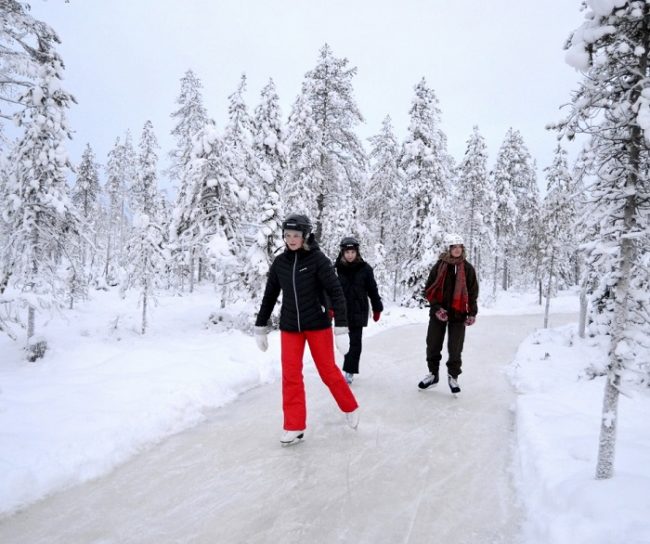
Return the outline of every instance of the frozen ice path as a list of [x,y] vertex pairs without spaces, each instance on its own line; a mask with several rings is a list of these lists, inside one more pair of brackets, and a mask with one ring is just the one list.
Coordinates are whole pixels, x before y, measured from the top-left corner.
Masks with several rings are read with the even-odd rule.
[[[513,418],[510,410],[514,396],[503,371],[524,336],[542,324],[542,316],[482,317],[467,333],[460,398],[454,400],[443,378],[435,390],[420,392],[415,385],[427,371],[424,361],[425,325],[412,325],[391,329],[365,340],[360,376],[352,387],[362,407],[360,427],[356,432],[346,427],[344,419],[309,361],[305,366],[308,406],[308,428],[304,443],[283,449],[279,444],[281,424],[279,383],[260,387],[214,413],[200,426],[172,437],[100,479],[54,495],[0,522],[0,542],[21,544],[198,543],[412,543],[516,543],[519,516],[509,474]],[[575,318],[553,316],[554,325]]]

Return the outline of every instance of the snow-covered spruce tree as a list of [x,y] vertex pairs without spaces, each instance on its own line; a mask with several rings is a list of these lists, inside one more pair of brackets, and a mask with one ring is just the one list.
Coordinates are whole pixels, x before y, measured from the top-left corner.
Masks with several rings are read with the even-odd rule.
[[95,160],[95,156],[90,144],[87,144],[82,156],[81,162],[77,168],[77,176],[71,192],[71,199],[83,224],[82,229],[82,238],[79,245],[81,265],[85,276],[91,282],[101,271],[95,269],[99,266],[98,251],[99,246],[98,233],[98,221],[101,216],[99,199],[101,192],[98,170],[100,165]]
[[159,283],[164,289],[169,290],[173,289],[174,276],[174,261],[172,253],[170,238],[171,227],[173,208],[166,189],[158,189],[156,196],[155,206],[157,220],[162,232],[162,242],[164,262],[162,264],[162,269]]
[[[170,180],[178,184],[175,207],[178,208],[186,199],[188,187],[192,182],[190,178],[189,166],[194,138],[206,125],[208,119],[201,92],[202,85],[200,80],[196,77],[192,70],[188,70],[181,80],[181,87],[180,94],[176,102],[180,107],[170,115],[177,122],[171,132],[176,140],[176,147],[170,153],[171,164],[168,173]],[[169,232],[171,250],[173,262],[172,266],[176,270],[180,280],[180,290],[183,290],[183,282],[186,269],[190,279],[190,290],[193,290],[194,279],[197,274],[194,267],[198,263],[198,281],[202,278],[201,259],[196,259],[189,249],[182,246],[179,239],[174,234],[178,230],[172,227]]]
[[123,206],[125,190],[124,181],[121,170],[121,157],[123,153],[123,148],[118,136],[113,147],[108,153],[106,169],[107,177],[104,191],[107,197],[107,207],[103,231],[105,236],[104,245],[105,249],[104,268],[103,275],[106,282],[110,285],[116,285],[119,269],[117,261],[117,253],[120,241],[120,226],[125,219],[123,215]]
[[487,147],[484,139],[476,125],[472,134],[468,140],[464,158],[458,166],[457,189],[458,225],[465,241],[468,257],[476,269],[480,277],[492,266],[491,257],[494,253],[494,213],[496,206],[496,196],[488,175],[487,164]]
[[179,195],[184,193],[184,180],[192,149],[193,139],[196,135],[205,125],[208,119],[201,92],[202,84],[192,70],[187,70],[181,80],[180,94],[176,100],[179,108],[170,115],[176,123],[171,132],[176,141],[176,147],[169,152],[170,164],[167,174],[172,182],[180,182]]
[[[237,90],[229,96],[228,121],[224,133],[224,158],[232,185],[231,192],[236,197],[231,204],[239,219],[235,224],[239,230],[230,242],[235,244],[235,253],[243,259],[249,248],[257,239],[262,193],[262,188],[259,179],[259,167],[257,157],[253,149],[253,141],[254,125],[244,98],[246,87],[246,76],[242,75]],[[236,290],[251,293],[259,291],[259,278],[257,273],[250,274],[255,268],[243,267],[235,282]]]
[[177,205],[173,212],[172,229],[185,247],[209,260],[212,277],[220,288],[222,306],[236,297],[241,285],[241,265],[236,258],[244,243],[238,238],[242,230],[240,224],[242,213],[237,181],[230,177],[229,163],[225,158],[224,144],[218,134],[214,123],[210,121],[196,136],[189,166],[191,183],[184,201]]
[[530,263],[531,240],[534,239],[534,229],[538,224],[538,195],[533,164],[519,132],[511,128],[507,132],[498,154],[492,176],[497,199],[495,221],[495,239],[496,245],[494,274],[495,278],[494,295],[496,296],[497,273],[502,272],[502,289],[507,290],[516,278],[521,283]]
[[567,153],[559,144],[555,151],[552,165],[544,169],[547,181],[547,191],[543,204],[540,225],[542,260],[542,276],[546,281],[546,304],[544,322],[544,327],[548,327],[548,319],[550,300],[554,290],[554,286],[565,287],[572,285],[574,265],[572,261],[575,257],[577,243],[575,237],[576,210],[574,204],[573,184],[567,162]]
[[237,184],[233,189],[240,202],[239,209],[243,223],[251,223],[257,219],[259,207],[259,188],[256,184],[256,175],[258,171],[257,159],[253,150],[253,141],[254,125],[244,98],[244,94],[246,90],[246,76],[242,75],[237,89],[228,98],[228,122],[225,128],[223,140],[224,146],[224,158],[229,170],[230,176]]
[[260,296],[269,267],[278,250],[283,246],[281,227],[282,219],[285,213],[281,206],[280,193],[284,185],[288,167],[288,150],[285,140],[278,97],[274,83],[271,79],[261,92],[261,100],[255,111],[254,123],[253,148],[257,164],[256,180],[259,196],[259,208],[255,239],[248,249],[244,270],[247,285],[253,298]]
[[131,190],[134,215],[132,232],[127,245],[127,261],[126,278],[120,288],[124,291],[132,287],[140,290],[140,302],[142,309],[141,333],[145,334],[147,328],[148,310],[150,302],[154,301],[154,292],[163,263],[163,232],[158,220],[157,162],[158,158],[156,151],[159,147],[153,129],[152,121],[146,121],[139,145],[139,171]]
[[325,152],[322,148],[320,134],[314,120],[311,107],[305,95],[301,93],[294,103],[288,120],[287,133],[287,145],[289,149],[289,172],[281,194],[281,204],[286,213],[303,213],[315,221],[318,216],[318,199],[324,185],[324,181],[320,157],[324,156]]
[[589,233],[590,228],[582,223],[584,218],[590,224],[590,217],[584,214],[589,200],[587,196],[586,181],[594,174],[590,171],[592,163],[588,148],[582,148],[577,157],[571,171],[571,175],[574,182],[572,190],[576,209],[581,212],[577,214],[575,231],[577,244],[575,259],[575,284],[580,284],[580,303],[578,333],[579,337],[585,338],[587,321],[588,299],[587,293],[591,290],[591,286],[596,285],[598,281],[596,270],[585,270],[583,245],[588,245],[594,233]]
[[561,135],[570,139],[577,133],[589,136],[592,167],[594,178],[588,189],[590,196],[589,211],[592,241],[587,247],[586,266],[598,272],[598,283],[591,292],[591,314],[594,332],[605,331],[610,340],[608,365],[601,422],[596,479],[613,477],[617,426],[619,392],[634,382],[648,383],[650,346],[650,292],[649,288],[650,218],[650,3],[646,1],[586,1],[585,21],[570,37],[567,43],[567,61],[585,74],[573,96],[568,115],[558,126]]
[[408,229],[404,235],[410,242],[410,254],[405,263],[401,283],[404,289],[403,302],[408,305],[418,305],[423,303],[422,290],[428,274],[437,258],[445,235],[452,229],[452,218],[451,204],[448,197],[452,182],[453,161],[447,150],[447,139],[440,127],[440,111],[434,91],[428,87],[424,78],[415,87],[415,93],[410,111],[410,121],[407,137],[402,147],[400,167],[403,171],[407,203],[405,207],[405,213],[409,221]]
[[[16,340],[17,336],[14,330],[16,324],[20,325],[19,315],[16,307],[13,298],[5,293],[10,276],[11,262],[6,261],[4,258],[7,253],[3,250],[0,254],[0,285],[0,333],[6,333],[11,339]],[[7,182],[12,174],[12,166],[14,163],[9,143],[2,132],[2,125],[0,125],[0,203],[7,205],[9,201]],[[10,230],[9,222],[7,221],[8,217],[0,206],[0,248],[4,248],[8,247]]]
[[319,177],[322,181],[316,199],[315,234],[326,254],[335,255],[338,251],[338,243],[342,235],[356,231],[356,208],[359,203],[354,201],[361,193],[361,184],[366,168],[366,156],[361,142],[353,129],[364,120],[353,97],[352,79],[357,73],[356,68],[348,68],[348,59],[334,57],[331,48],[326,44],[320,49],[317,66],[305,75],[302,92],[311,109],[311,116],[317,131],[320,155],[316,158]]
[[403,242],[403,235],[408,225],[403,223],[404,215],[402,210],[403,202],[402,198],[403,190],[401,171],[399,167],[399,145],[394,133],[390,116],[386,116],[382,123],[382,127],[379,133],[369,138],[371,148],[369,154],[369,175],[362,204],[361,216],[365,219],[370,235],[366,242],[369,248],[368,257],[372,260],[378,285],[392,294],[393,301],[397,296],[396,290],[401,270],[401,264],[408,257],[409,249]]
[[[54,56],[49,63],[40,65],[38,82],[19,99],[25,108],[17,116],[18,125],[23,128],[23,134],[18,141],[12,175],[7,182],[6,190],[8,201],[4,211],[4,219],[9,225],[9,235],[1,261],[11,264],[4,269],[9,278],[9,284],[19,292],[19,301],[28,308],[27,332],[29,360],[34,360],[42,355],[45,347],[41,340],[34,342],[36,309],[62,306],[64,289],[59,272],[62,260],[67,259],[67,232],[79,232],[79,222],[68,196],[65,173],[71,166],[65,148],[65,140],[71,137],[65,113],[73,98],[60,86],[63,68],[59,58]],[[8,283],[3,279],[0,284]]]
[[48,25],[34,18],[30,13],[28,3],[16,0],[0,0],[0,70],[0,120],[10,120],[27,105],[21,98],[40,79],[40,67],[61,61],[56,49],[60,41],[55,31]]

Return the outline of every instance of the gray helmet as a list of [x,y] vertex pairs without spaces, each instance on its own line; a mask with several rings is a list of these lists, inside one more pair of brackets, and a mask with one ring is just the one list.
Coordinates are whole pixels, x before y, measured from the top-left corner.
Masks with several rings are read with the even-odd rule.
[[358,251],[360,246],[359,241],[355,238],[351,236],[347,236],[342,239],[340,243],[340,249],[343,251],[347,249],[354,249]]
[[286,230],[293,230],[302,232],[304,238],[306,239],[312,230],[312,225],[310,220],[306,215],[298,214],[290,214],[282,223],[282,228],[283,232]]

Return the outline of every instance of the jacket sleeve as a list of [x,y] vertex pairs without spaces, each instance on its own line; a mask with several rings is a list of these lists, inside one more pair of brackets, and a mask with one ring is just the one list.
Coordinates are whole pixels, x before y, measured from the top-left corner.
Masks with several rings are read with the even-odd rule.
[[479,291],[479,286],[475,270],[473,266],[466,262],[466,279],[468,295],[469,315],[476,316],[478,312],[477,302]]
[[338,277],[335,272],[331,261],[323,254],[318,266],[318,279],[326,294],[334,311],[335,326],[340,327],[344,327],[348,326],[345,296]]
[[372,312],[383,312],[383,304],[380,296],[378,290],[372,267],[368,264],[367,267],[368,271],[366,281],[366,289],[371,302]]
[[269,270],[267,281],[259,312],[254,326],[267,326],[273,310],[281,290],[274,261]]
[[[434,283],[437,276],[440,261],[438,261],[432,268],[429,274],[422,292],[422,296],[428,303],[428,299],[426,297],[426,292],[430,286]],[[442,306],[438,303],[430,303],[431,307],[435,312]]]

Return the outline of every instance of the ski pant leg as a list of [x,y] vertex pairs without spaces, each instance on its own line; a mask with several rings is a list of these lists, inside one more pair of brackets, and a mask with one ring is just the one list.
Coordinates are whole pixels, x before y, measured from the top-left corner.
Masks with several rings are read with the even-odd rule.
[[442,322],[433,316],[431,316],[428,325],[426,341],[426,358],[429,371],[438,375],[440,362],[442,357],[442,352],[447,324],[446,322]]
[[354,374],[359,374],[359,362],[362,349],[362,341],[363,327],[349,327],[350,348],[348,352],[344,357],[343,371]]
[[281,353],[282,375],[282,398],[285,430],[304,430],[306,426],[306,404],[303,374],[303,358],[306,338],[304,333],[281,331]]
[[309,331],[305,331],[305,335],[318,372],[322,380],[329,389],[337,404],[343,412],[351,412],[358,408],[357,402],[339,367],[336,364],[334,354],[334,345],[332,328]]
[[449,322],[448,327],[449,331],[447,344],[448,348],[449,358],[447,364],[448,374],[456,379],[462,372],[462,353],[464,342],[466,325],[462,322]]

